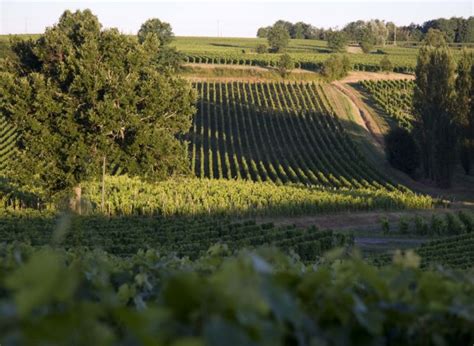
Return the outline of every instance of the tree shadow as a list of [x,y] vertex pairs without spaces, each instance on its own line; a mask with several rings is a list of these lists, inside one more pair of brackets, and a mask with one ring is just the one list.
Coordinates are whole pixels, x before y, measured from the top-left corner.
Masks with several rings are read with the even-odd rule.
[[[324,112],[295,106],[296,102],[303,102],[283,93],[279,95],[281,104],[285,102],[289,110],[281,110],[284,105],[270,104],[263,105],[264,99],[270,102],[269,94],[257,88],[255,84],[239,84],[241,97],[231,96],[229,91],[234,85],[230,83],[227,87],[227,97],[224,86],[207,84],[201,87],[209,88],[210,100],[199,100],[197,113],[194,120],[195,125],[187,138],[191,143],[190,148],[191,156],[194,152],[194,172],[198,177],[207,178],[222,177],[232,179],[240,177],[256,181],[267,180],[279,183],[296,183],[329,187],[352,187],[364,184],[363,179],[370,184],[375,182],[382,184],[389,182],[379,175],[377,170],[369,164],[345,130],[347,126],[342,119]],[[242,99],[242,94],[252,89],[253,96],[246,95],[247,100]],[[315,100],[305,99],[304,102],[322,102],[313,95]],[[362,128],[354,133],[362,134]]]

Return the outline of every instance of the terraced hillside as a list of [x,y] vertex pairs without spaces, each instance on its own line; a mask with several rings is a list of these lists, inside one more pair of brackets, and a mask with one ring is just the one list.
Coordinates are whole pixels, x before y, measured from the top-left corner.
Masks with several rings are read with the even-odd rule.
[[13,156],[16,137],[16,133],[15,128],[8,123],[4,118],[0,116],[0,175],[2,172],[7,167],[7,163],[12,154]]
[[369,187],[394,189],[393,185],[378,173],[376,169],[370,165],[344,130],[339,120],[334,114],[320,84],[312,83],[252,83],[248,82],[214,83],[205,82],[195,84],[199,94],[198,109],[190,136],[191,144],[192,166],[196,175],[200,177],[238,179],[242,178],[257,181],[272,181],[276,183],[297,183],[338,188],[358,188]]

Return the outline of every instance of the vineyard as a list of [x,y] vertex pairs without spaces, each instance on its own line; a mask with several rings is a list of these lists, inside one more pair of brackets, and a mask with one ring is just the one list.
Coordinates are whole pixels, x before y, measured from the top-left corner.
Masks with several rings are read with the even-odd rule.
[[344,130],[338,118],[335,116],[321,85],[313,83],[213,83],[205,82],[195,84],[199,96],[198,109],[189,138],[191,142],[192,167],[197,177],[236,179],[249,179],[255,181],[270,181],[278,184],[291,183],[338,188],[369,188],[395,190],[393,184],[379,173],[364,158]]
[[448,345],[470,345],[474,339],[472,324],[474,306],[472,298],[474,287],[471,273],[455,273],[448,271],[423,271],[412,266],[410,257],[401,258],[397,265],[375,268],[359,260],[328,260],[320,265],[307,265],[274,249],[264,248],[257,251],[242,251],[230,258],[224,247],[215,247],[199,260],[192,261],[164,255],[157,251],[142,251],[132,257],[122,258],[98,251],[66,251],[60,248],[34,247],[21,243],[9,245],[0,244],[1,302],[4,308],[1,312],[0,337],[2,344],[34,345],[40,340],[47,345],[71,344],[130,345],[268,345],[287,345],[298,339],[302,344],[349,345],[379,344],[382,339],[386,344],[413,345],[431,344],[432,337]]
[[412,100],[413,96],[414,82],[410,80],[383,80],[375,81],[365,80],[360,82],[360,85],[370,94],[381,109],[401,126],[406,128],[410,128],[413,117],[412,112]]
[[7,166],[8,159],[14,154],[16,135],[15,128],[9,124],[4,118],[0,116],[0,175]]
[[[243,248],[253,248],[266,245],[276,247],[287,253],[294,252],[304,261],[314,261],[325,252],[335,247],[340,247],[353,244],[350,236],[335,233],[331,231],[320,231],[315,228],[298,229],[294,226],[276,227],[271,223],[257,224],[252,220],[234,222],[225,218],[192,218],[128,217],[106,218],[102,216],[80,217],[65,216],[61,217],[46,216],[36,213],[29,216],[10,215],[0,220],[0,239],[9,243],[23,241],[35,246],[42,246],[60,241],[65,248],[98,248],[119,256],[132,256],[140,250],[151,248],[165,254],[172,253],[179,257],[187,257],[194,259],[201,257],[214,245],[223,244],[231,253]],[[56,226],[58,222],[67,222],[70,226],[65,233],[58,232]]]
[[[227,52],[221,53],[204,52],[200,53],[185,53],[185,60],[188,63],[214,64],[269,67],[276,67],[279,59],[279,55],[269,53],[259,54],[251,54]],[[290,55],[295,62],[295,67],[313,71],[320,71],[322,67],[322,63],[328,58],[329,54],[325,53],[321,54],[315,53],[290,53]],[[381,71],[380,64],[381,57],[376,55],[349,55],[353,70],[374,72]],[[395,60],[394,72],[403,73],[414,73],[414,60],[401,57]]]
[[[415,209],[432,208],[434,203],[431,197],[407,191],[379,189],[325,189],[314,187],[283,185],[277,185],[271,182],[255,182],[243,180],[211,179],[177,179],[154,183],[148,183],[136,178],[130,178],[126,176],[107,177],[105,183],[106,187],[105,212],[110,215],[161,215],[165,216],[182,215],[222,215],[245,216],[282,215],[301,215],[345,211],[368,210]],[[91,210],[101,212],[101,183],[96,181],[84,184],[84,196],[91,204]]]
[[[468,270],[474,268],[474,232],[445,237],[430,241],[415,249],[416,254],[420,256],[421,261],[420,266],[425,269],[437,266],[441,266],[445,268],[460,269]],[[392,263],[393,254],[384,254],[376,256],[373,260],[374,263],[378,265],[387,265]]]

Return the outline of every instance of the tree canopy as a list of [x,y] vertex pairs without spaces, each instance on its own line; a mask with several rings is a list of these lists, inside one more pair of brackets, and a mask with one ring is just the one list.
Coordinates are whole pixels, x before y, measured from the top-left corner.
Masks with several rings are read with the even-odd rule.
[[148,34],[155,34],[159,41],[161,46],[169,44],[173,40],[174,36],[170,23],[163,22],[156,18],[152,18],[143,23],[140,28],[138,32],[138,38],[140,43],[144,42]]
[[454,109],[455,85],[455,64],[449,49],[445,47],[435,47],[427,45],[420,49],[416,69],[416,82],[413,101],[415,121],[415,133],[421,149],[421,156],[425,178],[433,180],[440,187],[446,188],[450,186],[456,155],[456,126]]
[[273,52],[280,52],[282,51],[288,46],[290,37],[288,32],[283,25],[274,25],[269,31],[267,35],[267,39],[270,47]]
[[35,183],[53,192],[76,186],[85,180],[97,177],[100,173],[103,159],[131,175],[138,175],[148,179],[162,179],[174,174],[186,173],[188,168],[186,144],[176,138],[189,129],[194,108],[195,95],[189,83],[182,79],[160,70],[156,56],[160,49],[160,43],[156,35],[147,35],[141,44],[136,38],[121,34],[117,29],[103,30],[97,18],[88,10],[73,12],[65,11],[56,24],[35,40],[13,42],[14,59],[5,61],[0,67],[0,112],[17,127],[19,134],[19,154],[12,164],[13,176]]
[[345,51],[348,43],[347,37],[345,33],[341,31],[334,31],[327,34],[327,42],[328,48],[335,52],[341,52]]

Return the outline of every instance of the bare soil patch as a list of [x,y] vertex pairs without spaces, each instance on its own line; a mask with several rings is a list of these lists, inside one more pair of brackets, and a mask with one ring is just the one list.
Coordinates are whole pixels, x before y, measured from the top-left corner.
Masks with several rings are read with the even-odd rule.
[[363,80],[396,80],[405,79],[414,80],[415,76],[414,75],[399,73],[391,72],[389,73],[379,72],[351,71],[348,76],[340,80],[339,82],[344,83],[354,83],[359,82]]
[[[247,65],[223,64],[215,64],[193,63],[187,63],[183,65],[186,67],[206,69],[220,69],[243,70],[252,70],[264,72],[277,71],[274,67],[251,66]],[[291,73],[304,73],[317,74],[316,72],[309,70],[296,68],[291,70]]]
[[348,46],[347,48],[347,52],[349,53],[356,54],[362,54],[363,52],[360,46]]

